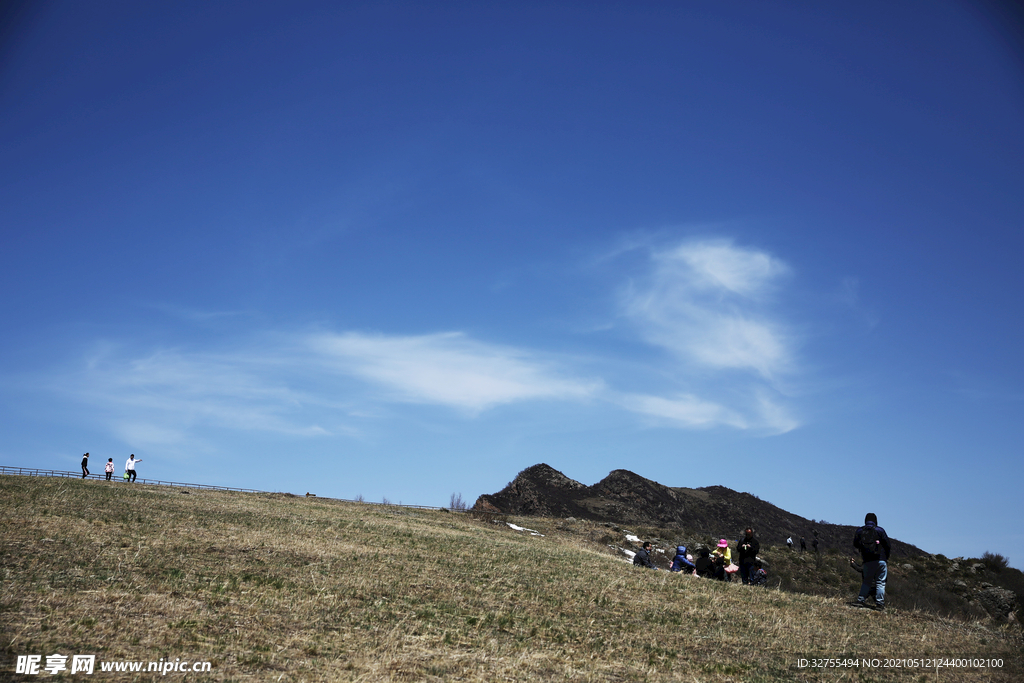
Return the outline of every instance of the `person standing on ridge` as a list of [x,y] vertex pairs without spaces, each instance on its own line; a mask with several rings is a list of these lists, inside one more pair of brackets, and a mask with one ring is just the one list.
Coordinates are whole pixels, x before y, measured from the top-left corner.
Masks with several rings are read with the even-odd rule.
[[126,471],[129,475],[129,481],[134,482],[136,478],[135,464],[142,461],[140,459],[136,460],[134,454],[131,454],[129,458],[126,462],[126,466],[125,467]]
[[112,475],[114,471],[114,467],[113,463],[112,458],[108,458],[108,460],[105,465],[106,481],[111,481]]
[[81,464],[82,470],[82,479],[86,478],[90,474],[88,468],[88,462],[89,454],[87,451],[83,456]]
[[807,548],[805,539],[802,535],[800,538],[800,542],[801,552],[805,552]]
[[865,518],[865,525],[856,531],[853,541],[854,547],[860,550],[862,559],[862,586],[855,605],[862,607],[867,607],[866,599],[874,588],[875,604],[878,610],[885,610],[885,590],[887,575],[887,561],[891,552],[890,541],[885,530],[878,526],[876,513],[868,513]]
[[747,528],[744,533],[744,537],[739,540],[738,547],[738,556],[737,561],[743,585],[749,584],[751,576],[760,546],[759,541],[754,537],[752,528]]

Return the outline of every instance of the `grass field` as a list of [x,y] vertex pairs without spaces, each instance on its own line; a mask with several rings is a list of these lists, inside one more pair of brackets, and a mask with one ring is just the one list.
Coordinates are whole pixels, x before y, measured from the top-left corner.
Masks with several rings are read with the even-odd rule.
[[[95,654],[98,661],[180,659],[212,662],[211,673],[125,674],[61,675],[68,680],[117,679],[123,680],[312,681],[472,681],[535,680],[622,681],[1024,681],[1020,626],[947,619],[907,608],[883,614],[850,608],[839,598],[751,588],[632,567],[576,528],[587,523],[539,519],[511,520],[545,534],[536,536],[468,515],[269,494],[230,493],[88,481],[0,476],[2,565],[0,678],[12,677],[18,655]],[[1003,660],[1003,668],[800,668],[799,659],[848,658],[862,659],[991,658]],[[20,680],[59,679],[46,673]]]

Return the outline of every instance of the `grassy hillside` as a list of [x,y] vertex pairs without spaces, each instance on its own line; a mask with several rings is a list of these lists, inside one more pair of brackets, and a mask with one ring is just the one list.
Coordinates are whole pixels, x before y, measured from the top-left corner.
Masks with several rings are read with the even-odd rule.
[[[515,519],[544,537],[462,514],[404,509],[282,495],[197,491],[89,481],[0,477],[2,584],[0,602],[1,672],[13,672],[18,654],[96,654],[98,660],[211,660],[211,674],[189,674],[189,680],[288,681],[402,680],[757,681],[825,680],[1010,681],[1024,679],[1019,627],[948,619],[905,608],[885,614],[848,608],[840,598],[752,588],[633,568],[561,520]],[[1003,669],[815,669],[798,667],[798,659],[819,657],[920,658],[965,656],[1003,659]],[[129,674],[97,673],[95,677],[128,679]],[[169,678],[143,673],[132,680]]]
[[[983,558],[967,559],[962,558],[950,559],[918,550],[916,555],[895,556],[888,563],[887,606],[908,611],[918,610],[941,616],[955,617],[965,621],[975,621],[991,616],[983,606],[982,593],[993,587],[1016,593],[1016,609],[1010,618],[1018,624],[1024,623],[1024,572],[1005,565],[1005,558],[997,556],[1003,563],[987,561]],[[856,595],[860,587],[860,574],[850,567],[849,558],[860,555],[851,544],[854,529],[850,529],[841,548],[826,544],[820,553],[804,552],[781,545],[762,544],[760,554],[769,564],[769,586],[790,592],[840,598]],[[667,567],[675,544],[699,542],[713,547],[718,538],[696,531],[677,528],[645,527],[634,527],[636,535],[655,542],[655,547],[662,547],[666,552],[656,556]],[[616,525],[582,523],[574,526],[598,543],[622,547],[625,531]],[[1002,621],[1006,615],[996,613],[996,617]],[[587,525],[594,531],[586,532]]]

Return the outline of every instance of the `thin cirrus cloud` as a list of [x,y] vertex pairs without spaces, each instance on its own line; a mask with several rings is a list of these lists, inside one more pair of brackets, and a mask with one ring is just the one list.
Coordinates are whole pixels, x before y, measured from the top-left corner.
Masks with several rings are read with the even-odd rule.
[[740,429],[751,428],[751,422],[735,411],[717,403],[688,394],[667,397],[638,394],[623,394],[618,397],[618,403],[627,410],[667,421],[676,425],[691,428],[705,428],[719,426],[727,426]]
[[[597,395],[604,388],[602,382],[571,377],[529,351],[475,341],[462,333],[398,336],[350,332],[285,335],[227,353],[161,351],[142,357],[124,357],[109,349],[93,356],[81,371],[52,384],[58,391],[98,412],[113,433],[131,443],[182,443],[204,427],[267,432],[290,436],[325,436],[337,433],[357,434],[352,421],[373,414],[373,404],[391,402],[441,405],[472,416],[504,404],[526,401],[582,401]],[[363,386],[353,385],[351,378],[359,379]]]
[[783,262],[761,251],[737,247],[727,241],[696,241],[652,253],[650,273],[623,293],[623,310],[646,341],[669,351],[679,360],[696,369],[752,371],[765,380],[772,380],[793,367],[792,341],[783,324],[771,315],[770,305],[780,279],[790,271]]
[[619,397],[618,403],[625,409],[685,428],[726,427],[784,433],[799,426],[777,386],[796,371],[794,337],[773,307],[790,269],[784,262],[761,250],[739,247],[727,240],[697,240],[651,251],[646,272],[621,293],[622,314],[642,340],[669,353],[670,364],[688,388],[687,392],[666,396],[632,394]]
[[309,407],[324,404],[320,397],[294,389],[279,376],[279,359],[253,352],[225,354],[194,353],[166,350],[135,358],[122,356],[109,348],[92,356],[81,371],[61,378],[54,389],[97,412],[97,419],[106,422],[114,434],[131,443],[166,444],[185,442],[198,429],[210,427],[301,436],[327,435],[329,431],[315,423],[309,424],[306,412]]
[[582,400],[596,395],[602,388],[602,382],[566,377],[549,364],[539,361],[532,353],[519,349],[482,343],[457,332],[412,336],[370,335],[350,332],[342,334],[320,334],[309,339],[308,344],[324,365],[341,373],[353,375],[384,388],[392,398],[403,402],[438,404],[475,413],[503,404],[529,400]]
[[[623,391],[579,370],[585,362],[543,352],[479,341],[460,331],[406,336],[355,332],[316,332],[280,334],[217,353],[166,350],[133,359],[110,349],[95,356],[76,376],[62,378],[61,389],[102,414],[113,432],[132,442],[183,442],[205,427],[268,432],[297,437],[359,433],[358,421],[377,414],[375,405],[404,403],[446,407],[471,417],[507,404],[550,401],[611,405],[659,425],[687,429],[727,428],[780,434],[799,426],[775,384],[794,368],[792,342],[781,319],[772,315],[772,301],[788,266],[764,252],[736,247],[728,241],[686,243],[651,253],[647,274],[623,294],[623,311],[634,334],[649,345],[668,351],[675,384],[652,391]],[[613,373],[621,363],[607,357],[604,370]]]

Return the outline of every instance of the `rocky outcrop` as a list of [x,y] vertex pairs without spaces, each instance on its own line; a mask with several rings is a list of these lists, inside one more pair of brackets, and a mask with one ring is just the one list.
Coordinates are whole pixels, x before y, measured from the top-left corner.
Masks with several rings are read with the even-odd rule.
[[586,488],[583,484],[571,479],[548,465],[542,463],[523,470],[501,491],[495,494],[480,496],[474,505],[473,510],[490,512],[499,511],[504,513],[528,515],[562,517],[575,515],[578,509],[575,501]]
[[995,586],[989,583],[982,583],[975,596],[977,600],[992,618],[998,621],[1005,621],[1009,619],[1016,609],[1016,596],[1013,591]]
[[[485,512],[584,519],[634,526],[677,527],[712,538],[736,539],[750,525],[763,543],[783,544],[790,535],[798,545],[800,536],[806,536],[809,550],[815,537],[819,539],[819,549],[838,548],[853,553],[852,540],[856,527],[812,521],[786,511],[751,494],[738,492],[723,486],[697,488],[669,487],[624,469],[616,469],[594,486],[587,486],[568,477],[546,464],[538,464],[524,470],[500,492],[479,496],[473,509]],[[893,540],[893,556],[919,555],[923,552],[911,545]]]

